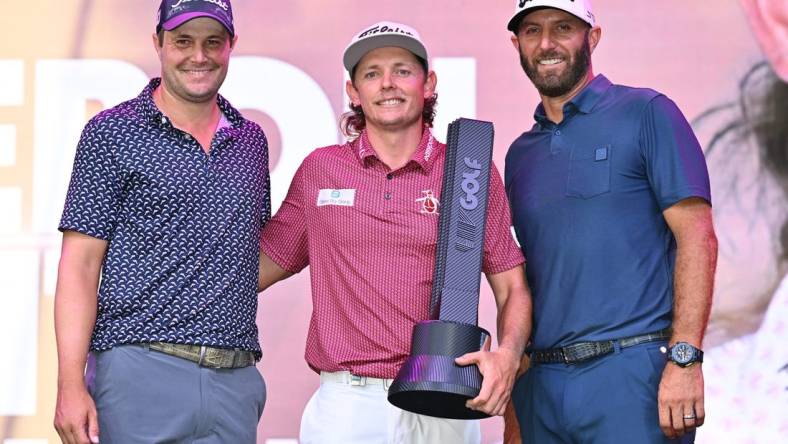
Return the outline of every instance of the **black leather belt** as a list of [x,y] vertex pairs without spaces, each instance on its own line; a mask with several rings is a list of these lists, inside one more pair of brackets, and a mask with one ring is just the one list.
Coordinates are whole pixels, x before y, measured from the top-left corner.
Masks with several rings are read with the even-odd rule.
[[625,348],[645,343],[670,339],[671,331],[670,327],[656,332],[614,340],[602,341],[594,341],[580,342],[559,348],[540,350],[534,350],[530,352],[530,358],[532,363],[557,363],[574,364],[594,359],[614,352],[616,342],[620,348]]

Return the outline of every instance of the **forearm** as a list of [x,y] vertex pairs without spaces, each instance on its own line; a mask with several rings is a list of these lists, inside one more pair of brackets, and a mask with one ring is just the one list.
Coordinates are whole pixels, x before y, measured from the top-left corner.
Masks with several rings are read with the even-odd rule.
[[98,273],[80,269],[62,260],[59,270],[55,300],[55,328],[58,357],[58,387],[82,385],[85,365],[91,336],[95,324],[97,308]]
[[495,295],[498,314],[497,319],[498,342],[500,347],[514,351],[517,356],[521,356],[530,336],[532,321],[532,308],[530,291],[524,277],[524,270],[521,265],[510,270],[494,275],[488,276],[488,280]]
[[512,293],[506,299],[505,303],[500,307],[497,321],[498,337],[499,347],[507,348],[514,351],[518,356],[522,354],[531,332],[531,299],[527,287],[512,289]]
[[[690,198],[681,201],[663,211],[665,219],[675,238],[677,246],[674,279],[673,333],[669,343],[685,342],[700,349],[710,310],[717,253],[717,243],[712,221],[711,207],[704,199]],[[703,377],[700,365],[682,366],[670,363],[664,367],[658,390],[658,407],[660,428],[667,437],[673,439],[698,426],[702,425],[705,417],[703,401]]]
[[259,265],[259,274],[257,291],[260,292],[266,289],[278,281],[283,280],[295,274],[286,270],[285,270],[272,260],[267,254],[260,250]]
[[72,231],[64,232],[55,297],[55,329],[59,362],[58,387],[81,387],[83,383],[83,376],[90,340],[95,323],[97,310],[97,292],[101,268],[108,242]]
[[699,229],[693,234],[677,240],[677,250],[674,277],[674,305],[671,344],[681,341],[689,343],[700,349],[707,324],[711,307],[714,277],[717,257],[717,242],[713,229]]
[[495,296],[498,313],[498,333],[499,345],[496,350],[490,351],[490,339],[488,338],[480,351],[466,354],[454,360],[459,365],[477,364],[484,379],[478,397],[466,402],[466,407],[494,415],[503,415],[509,399],[525,344],[530,331],[530,299],[524,279],[523,267],[518,266],[506,271],[486,276]]

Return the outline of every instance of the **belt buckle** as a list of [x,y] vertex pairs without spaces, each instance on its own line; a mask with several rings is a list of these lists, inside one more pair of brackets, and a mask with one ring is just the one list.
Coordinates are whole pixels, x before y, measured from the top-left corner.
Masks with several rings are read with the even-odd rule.
[[580,363],[603,355],[601,343],[597,342],[586,341],[573,344],[561,348],[565,363],[570,364]]
[[205,359],[207,352],[207,348],[204,344],[200,346],[199,357],[197,363],[199,366],[206,367],[205,363]]
[[230,368],[238,368],[239,366],[239,362],[241,358],[241,352],[238,348],[234,348],[232,351],[232,358],[230,364]]
[[560,356],[563,360],[565,364],[569,365],[573,364],[574,361],[569,359],[569,354],[567,351],[569,346],[565,346],[560,348]]
[[366,384],[366,377],[361,376],[352,374],[350,374],[350,385],[353,386],[365,386]]
[[[209,368],[217,369],[222,368],[220,358],[214,354],[215,361],[210,363],[208,352],[211,347],[210,347],[201,344],[200,348],[199,357],[197,364],[202,367]],[[219,358],[218,360],[215,359]]]

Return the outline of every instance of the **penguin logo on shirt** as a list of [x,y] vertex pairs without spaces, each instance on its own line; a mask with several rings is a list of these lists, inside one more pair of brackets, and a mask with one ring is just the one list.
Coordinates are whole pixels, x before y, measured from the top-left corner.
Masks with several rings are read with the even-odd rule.
[[434,195],[433,190],[425,190],[421,192],[425,195],[422,197],[415,200],[421,203],[420,213],[425,214],[433,214],[438,215],[438,208],[440,204],[438,200]]

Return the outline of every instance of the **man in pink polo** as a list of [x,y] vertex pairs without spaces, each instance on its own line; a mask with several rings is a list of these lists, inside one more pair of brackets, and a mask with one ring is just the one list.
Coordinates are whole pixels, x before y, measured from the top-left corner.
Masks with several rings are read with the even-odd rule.
[[[428,70],[428,54],[417,32],[408,26],[384,21],[359,32],[345,50],[343,62],[351,77],[346,86],[352,109],[342,117],[342,131],[351,138],[348,143],[316,149],[303,161],[277,214],[269,222],[262,233],[260,275],[261,290],[311,265],[311,285],[314,311],[308,333],[305,357],[309,366],[321,375],[321,385],[307,405],[302,418],[300,443],[477,443],[481,440],[478,421],[451,420],[414,414],[388,404],[386,389],[408,356],[413,325],[429,318],[428,312],[436,250],[445,146],[434,138],[430,130],[435,112],[436,73]],[[530,328],[530,296],[524,277],[522,254],[510,235],[510,212],[498,171],[491,173],[482,269],[494,293],[498,309],[499,348],[468,354],[456,360],[460,365],[477,364],[485,378],[479,397],[469,401],[467,407],[495,415],[503,414]]]

